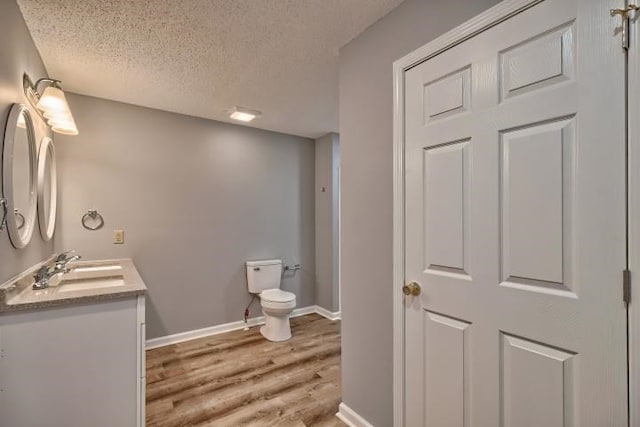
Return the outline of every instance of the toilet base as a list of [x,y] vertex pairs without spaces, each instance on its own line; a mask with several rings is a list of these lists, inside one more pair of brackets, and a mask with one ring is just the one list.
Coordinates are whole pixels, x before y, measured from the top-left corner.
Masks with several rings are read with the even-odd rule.
[[278,317],[266,315],[265,325],[260,328],[261,334],[268,340],[274,342],[280,342],[288,340],[291,338],[291,331],[289,319],[289,315]]

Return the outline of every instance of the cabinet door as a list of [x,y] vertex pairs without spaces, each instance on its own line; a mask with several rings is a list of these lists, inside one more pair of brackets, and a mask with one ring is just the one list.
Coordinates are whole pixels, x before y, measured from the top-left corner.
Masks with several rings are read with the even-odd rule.
[[138,347],[137,298],[131,298],[110,302],[4,315],[0,317],[2,331],[4,356],[0,365],[3,391],[0,401],[0,425],[16,427],[64,426],[69,427],[124,427],[137,425],[139,366],[136,354]]

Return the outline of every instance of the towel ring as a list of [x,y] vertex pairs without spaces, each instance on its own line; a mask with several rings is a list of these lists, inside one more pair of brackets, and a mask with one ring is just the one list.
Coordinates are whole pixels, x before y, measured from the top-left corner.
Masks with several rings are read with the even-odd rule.
[[7,216],[7,200],[3,198],[0,198],[0,206],[2,206],[3,210],[2,220],[0,222],[0,231],[4,230],[6,226]]
[[18,209],[14,209],[14,213],[16,217],[17,223],[17,228],[18,230],[22,229],[25,225],[26,222],[25,219],[24,215],[19,212]]
[[[100,229],[104,226],[104,220],[101,214],[98,213],[97,210],[89,210],[83,216],[81,220],[82,226],[86,229],[93,231]],[[99,222],[95,226],[91,226],[87,225],[87,219],[98,220]]]

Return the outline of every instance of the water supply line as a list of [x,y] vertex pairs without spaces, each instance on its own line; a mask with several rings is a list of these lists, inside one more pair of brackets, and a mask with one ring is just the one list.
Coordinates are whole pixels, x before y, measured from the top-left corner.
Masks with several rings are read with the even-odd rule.
[[244,330],[249,330],[248,322],[248,318],[250,313],[250,308],[254,301],[256,297],[256,294],[252,294],[252,298],[250,302],[246,308],[245,307],[244,316],[244,321],[245,325]]

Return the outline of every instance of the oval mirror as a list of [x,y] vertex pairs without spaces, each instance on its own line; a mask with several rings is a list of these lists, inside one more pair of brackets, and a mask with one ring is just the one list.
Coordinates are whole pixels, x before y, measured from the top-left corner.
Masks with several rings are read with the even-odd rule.
[[55,228],[57,201],[57,182],[55,152],[53,142],[50,137],[46,137],[41,141],[38,157],[38,178],[37,182],[38,186],[38,199],[37,203],[38,207],[38,216],[40,232],[42,237],[45,241],[49,241],[53,236]]
[[29,242],[33,233],[36,215],[36,181],[35,177],[36,161],[36,151],[35,134],[32,120],[28,109],[23,104],[14,104],[10,111],[5,130],[2,165],[3,173],[3,192],[6,199],[7,216],[6,223],[11,242],[15,248],[24,248]]

